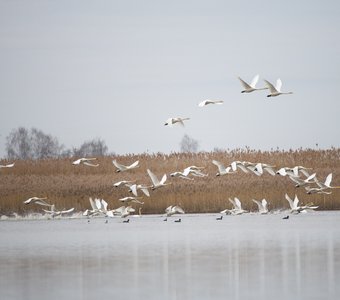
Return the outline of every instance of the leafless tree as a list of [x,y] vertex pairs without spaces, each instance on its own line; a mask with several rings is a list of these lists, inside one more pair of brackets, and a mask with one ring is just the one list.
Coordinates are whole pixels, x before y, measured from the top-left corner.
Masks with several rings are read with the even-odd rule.
[[79,149],[73,149],[73,155],[79,157],[94,156],[98,157],[99,156],[103,156],[107,155],[108,149],[104,140],[98,138],[88,141],[84,142],[80,147]]
[[57,138],[51,136],[44,133],[40,130],[33,128],[29,130],[23,127],[19,127],[18,129],[13,129],[10,133],[6,138],[6,149],[8,158],[13,159],[37,159],[54,158],[59,156],[63,147],[63,146],[59,144]]
[[180,143],[180,148],[181,152],[197,152],[199,147],[199,142],[196,140],[190,137],[186,134],[185,134],[182,139]]

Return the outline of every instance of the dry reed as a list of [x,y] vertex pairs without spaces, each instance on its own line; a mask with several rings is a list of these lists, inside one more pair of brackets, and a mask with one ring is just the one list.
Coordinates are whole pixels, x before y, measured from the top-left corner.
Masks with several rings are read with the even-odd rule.
[[[331,195],[307,195],[303,187],[295,188],[293,183],[288,177],[272,176],[266,173],[260,177],[253,174],[246,174],[241,171],[220,177],[214,177],[218,169],[210,162],[214,159],[222,162],[227,165],[236,160],[267,163],[273,165],[278,169],[285,166],[292,167],[296,165],[301,165],[312,168],[321,182],[331,171],[333,175],[333,185],[340,185],[340,149],[336,148],[325,150],[304,149],[284,151],[280,150],[270,151],[257,151],[246,148],[222,152],[174,153],[168,155],[160,153],[104,157],[98,158],[99,167],[93,168],[82,165],[72,166],[72,159],[64,159],[29,161],[17,161],[14,168],[0,169],[0,214],[41,212],[41,207],[37,205],[24,206],[23,201],[33,196],[48,197],[48,201],[55,204],[58,209],[74,207],[78,210],[84,210],[89,207],[88,197],[96,197],[105,199],[109,204],[109,208],[115,208],[122,205],[117,199],[129,195],[127,187],[114,188],[113,183],[122,180],[135,180],[139,183],[150,185],[150,180],[145,169],[149,168],[159,177],[184,168],[191,165],[204,166],[204,172],[210,175],[204,178],[195,177],[194,182],[177,178],[167,178],[173,184],[151,192],[151,198],[144,197],[143,213],[163,213],[165,208],[170,205],[179,204],[188,212],[192,213],[211,212],[218,212],[226,208],[231,208],[228,197],[238,197],[246,210],[256,210],[256,204],[250,200],[266,198],[270,209],[288,208],[288,203],[284,197],[287,192],[292,198],[296,193],[302,203],[313,203],[325,210],[340,209],[340,190],[334,189]],[[128,172],[116,173],[112,162],[113,157],[123,164],[129,164],[140,159],[140,168]],[[6,163],[4,159],[0,164]],[[138,204],[133,207],[138,208]]]

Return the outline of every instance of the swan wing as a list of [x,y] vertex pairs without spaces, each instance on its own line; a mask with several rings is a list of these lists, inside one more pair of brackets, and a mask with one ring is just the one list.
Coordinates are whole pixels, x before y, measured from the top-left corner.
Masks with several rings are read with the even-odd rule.
[[225,172],[226,169],[223,164],[218,161],[214,160],[213,159],[212,163],[217,166],[220,173]]
[[138,185],[134,184],[130,186],[130,189],[133,194],[137,197],[138,195],[137,190],[137,186]]
[[281,92],[282,84],[282,82],[280,78],[278,78],[276,82],[276,86],[275,87],[278,92]]
[[299,207],[298,206],[299,200],[297,196],[298,195],[295,195],[294,202],[293,201],[294,207],[295,208]]
[[112,160],[112,162],[117,169],[121,170],[125,170],[126,168],[127,167],[119,163],[115,160]]
[[147,172],[154,186],[158,186],[160,183],[158,179],[154,173],[153,173],[148,169],[147,168]]
[[139,162],[139,160],[136,161],[126,168],[129,168],[127,169],[136,168],[138,166]]
[[251,89],[253,87],[239,77],[237,78],[239,79],[241,83],[245,90],[246,89],[247,91],[247,89]]
[[288,201],[291,208],[292,210],[294,207],[293,200],[287,195],[289,194],[285,194],[285,197],[287,201]]
[[207,105],[207,100],[205,100],[201,102],[197,105],[200,107],[205,107],[203,106]]
[[97,167],[100,165],[98,164],[93,164],[86,161],[84,161],[83,164],[87,166],[93,167]]
[[239,210],[241,210],[242,209],[240,200],[236,197],[234,197],[234,200],[236,205]]
[[253,202],[257,204],[259,211],[262,209],[262,205],[260,201],[253,199],[252,200]]
[[167,178],[167,176],[168,175],[164,174],[160,182],[161,185],[162,183],[162,185],[166,182]]
[[101,205],[104,210],[107,211],[108,203],[103,199],[102,198],[101,203],[103,205]]
[[277,93],[278,92],[274,86],[269,81],[265,80],[264,80],[266,84],[269,89],[271,94]]
[[252,80],[250,84],[251,87],[254,88],[255,88],[256,85],[259,79],[259,75],[257,74]]
[[172,208],[175,212],[183,214],[185,214],[184,210],[180,207],[176,205],[177,206],[175,206]]
[[332,173],[331,173],[326,177],[325,184],[324,182],[325,186],[330,187],[330,186],[332,179]]
[[90,197],[89,199],[92,210],[96,210],[96,205],[92,198]]

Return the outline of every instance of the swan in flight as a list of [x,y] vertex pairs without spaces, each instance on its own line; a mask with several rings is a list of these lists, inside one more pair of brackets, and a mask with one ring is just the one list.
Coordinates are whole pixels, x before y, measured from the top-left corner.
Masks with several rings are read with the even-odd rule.
[[47,199],[47,197],[42,198],[38,197],[32,197],[28,199],[23,202],[23,203],[27,205],[30,204],[34,204],[32,203],[44,206],[52,207],[52,205],[47,203],[46,201],[43,201]]
[[232,214],[233,215],[239,215],[247,212],[249,211],[244,210],[242,207],[240,200],[238,198],[234,197],[234,199],[229,198],[228,200],[232,203],[233,207],[234,208],[230,210],[228,209],[221,211],[220,213]]
[[124,207],[126,206],[122,206],[120,207],[111,211],[114,213],[112,214],[120,216],[122,218],[128,217],[127,216],[131,213],[135,212],[135,209],[130,206]]
[[278,78],[276,83],[275,88],[273,84],[266,80],[264,80],[266,84],[270,91],[270,94],[266,96],[268,97],[273,97],[285,94],[293,94],[293,92],[281,92],[282,82],[280,78]]
[[165,209],[165,212],[167,217],[171,216],[175,214],[185,214],[184,210],[179,206],[177,205],[173,205],[175,206],[170,206]]
[[249,173],[249,171],[245,166],[244,162],[238,161],[234,161],[231,163],[231,167],[233,171],[237,171],[237,168],[239,168],[245,173]]
[[332,193],[330,190],[329,192],[322,188],[319,188],[307,186],[305,188],[307,194],[317,194],[315,193],[320,194],[332,194]]
[[201,177],[205,177],[209,175],[207,174],[205,174],[201,172],[201,169],[204,169],[204,167],[190,166],[188,167],[183,170],[183,174],[186,176],[188,176],[190,174],[194,175],[192,176]]
[[12,164],[0,165],[0,168],[10,168],[14,167],[15,163],[10,163]]
[[148,169],[147,168],[147,172],[151,180],[153,185],[151,187],[152,190],[156,190],[154,189],[159,188],[170,184],[172,183],[165,183],[167,179],[167,175],[165,173],[163,176],[161,180],[159,181],[155,174],[153,173]]
[[259,75],[256,75],[252,80],[250,84],[249,84],[243,80],[239,77],[238,78],[240,81],[244,89],[244,90],[241,91],[241,93],[249,93],[258,90],[263,90],[268,89],[268,87],[260,88],[256,88],[256,85],[259,79]]
[[55,205],[52,205],[50,210],[47,210],[43,209],[44,212],[48,214],[53,218],[57,216],[60,216],[69,214],[74,211],[75,208],[73,208],[66,210],[61,210],[59,211],[55,210]]
[[333,189],[333,188],[335,189],[340,188],[340,186],[331,186],[332,177],[332,173],[328,174],[324,183],[320,182],[317,179],[315,180],[316,184],[320,187],[318,188],[325,189]]
[[119,187],[123,185],[130,185],[128,184],[133,183],[136,181],[132,181],[122,180],[124,181],[120,181],[113,184],[114,187]]
[[184,173],[185,172],[177,171],[169,174],[171,175],[169,176],[173,177],[177,177],[188,180],[194,180],[194,178],[192,178],[188,177],[188,173],[186,176]]
[[78,165],[83,164],[87,166],[96,167],[100,166],[98,165],[100,164],[94,164],[89,161],[97,160],[95,159],[97,158],[81,158],[72,162],[73,165]]
[[89,201],[91,206],[91,210],[87,209],[83,212],[83,216],[91,216],[103,214],[107,216],[112,216],[112,213],[107,209],[108,205],[108,204],[104,199],[100,199],[96,198],[93,200],[90,196]]
[[137,197],[133,197],[129,196],[128,197],[120,198],[119,201],[124,202],[134,202],[140,204],[144,204],[144,202],[139,201]]
[[231,167],[230,166],[226,167],[220,162],[215,160],[213,160],[212,163],[218,167],[218,173],[217,171],[216,176],[221,176],[223,175],[235,173],[237,171],[233,171]]
[[112,162],[117,169],[116,172],[121,172],[134,169],[139,167],[139,160],[135,161],[135,162],[128,166],[123,165],[119,163],[115,160],[112,161]]
[[167,119],[166,123],[164,124],[165,126],[170,125],[168,126],[173,127],[171,126],[177,123],[181,125],[182,126],[184,126],[184,121],[189,120],[190,120],[190,118],[186,118],[176,117],[175,118],[171,118]]
[[138,192],[136,191],[140,190],[148,197],[150,197],[150,194],[148,188],[152,186],[147,186],[139,184],[134,184],[132,185],[128,185],[129,189],[129,191],[133,193],[137,198],[138,196]]
[[268,203],[267,203],[266,199],[262,199],[262,201],[261,202],[257,200],[253,199],[252,200],[253,202],[257,204],[259,211],[260,214],[267,214],[269,212],[267,206]]
[[275,176],[276,174],[273,168],[275,167],[267,164],[262,163],[258,163],[257,165],[256,163],[255,170],[258,172],[262,175],[265,172],[263,171],[267,171],[270,175]]
[[[289,177],[292,181],[296,183],[295,187],[298,187],[310,184],[316,181],[315,180],[316,173],[314,173],[307,178],[303,180],[298,177],[289,176]],[[313,182],[310,181],[313,180]]]
[[210,104],[216,104],[220,105],[224,103],[224,101],[220,100],[211,100],[207,99],[203,101],[198,104],[199,107],[203,107]]
[[298,206],[299,200],[296,194],[294,200],[292,200],[286,193],[285,196],[286,199],[289,203],[291,209],[291,213],[297,213],[306,212],[309,210],[313,210],[318,208],[318,206],[306,205],[302,206]]

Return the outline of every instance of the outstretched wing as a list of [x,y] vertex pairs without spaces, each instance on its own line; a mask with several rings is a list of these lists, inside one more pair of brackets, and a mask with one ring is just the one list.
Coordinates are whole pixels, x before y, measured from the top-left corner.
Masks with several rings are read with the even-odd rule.
[[217,166],[220,173],[225,171],[226,169],[223,164],[218,161],[214,160],[213,159],[212,163]]
[[264,80],[266,84],[270,91],[270,93],[271,93],[273,94],[278,92],[277,89],[273,86],[274,85],[269,82],[270,81]]
[[280,78],[278,78],[276,84],[276,86],[275,87],[278,92],[280,92],[282,87],[282,82]]
[[254,88],[255,88],[256,85],[259,79],[259,75],[257,74],[252,80],[250,84],[251,87]]
[[160,183],[158,179],[155,174],[154,174],[148,169],[147,168],[147,172],[154,186],[158,186]]
[[130,168],[128,169],[132,168],[136,168],[138,166],[139,162],[139,160],[136,161],[126,168]]
[[241,83],[245,90],[246,89],[250,89],[253,87],[239,77],[237,78],[239,79]]

